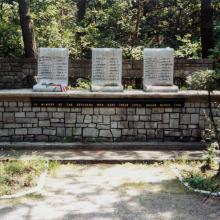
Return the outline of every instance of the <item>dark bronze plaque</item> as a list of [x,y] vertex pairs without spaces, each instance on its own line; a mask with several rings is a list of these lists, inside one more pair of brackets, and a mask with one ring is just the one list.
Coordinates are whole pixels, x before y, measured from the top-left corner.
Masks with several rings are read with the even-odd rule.
[[166,99],[164,98],[156,99],[130,98],[125,98],[121,99],[111,98],[102,99],[98,98],[90,98],[92,99],[86,98],[32,98],[31,102],[33,107],[123,107],[150,107],[148,108],[157,107],[172,107],[176,108],[183,107],[184,105],[185,100],[181,98]]

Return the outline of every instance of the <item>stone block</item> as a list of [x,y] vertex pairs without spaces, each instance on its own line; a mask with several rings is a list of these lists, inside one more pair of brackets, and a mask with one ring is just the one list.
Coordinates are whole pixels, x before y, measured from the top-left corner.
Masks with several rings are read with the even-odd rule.
[[82,108],[82,114],[87,115],[92,115],[94,111],[93,112],[93,108]]
[[191,113],[189,114],[194,113],[196,112],[195,108],[186,108],[186,113]]
[[111,122],[111,128],[117,128],[117,122]]
[[139,121],[139,116],[137,115],[128,115],[127,118],[128,121]]
[[83,128],[83,137],[98,137],[98,132],[99,134],[98,129],[94,128]]
[[114,115],[115,113],[115,108],[100,108],[100,114],[105,115]]
[[164,113],[163,116],[163,123],[169,123],[169,118],[170,120],[169,116],[169,113]]
[[139,118],[140,116],[140,121],[144,121],[147,122],[145,121],[150,121],[150,115],[140,115]]
[[28,128],[28,134],[38,135],[42,134],[42,129],[40,128]]
[[127,108],[127,114],[130,115],[135,115],[135,108]]
[[121,137],[121,132],[122,134],[121,129],[111,129],[112,136],[115,138],[120,137]]
[[73,132],[72,133],[72,128],[66,128],[66,135],[67,137],[71,137]]
[[170,128],[178,128],[179,126],[179,119],[170,119]]
[[32,118],[36,117],[36,113],[34,112],[26,112],[25,115],[26,117],[31,118]]
[[73,128],[73,133],[71,134],[78,136],[82,135],[82,128]]
[[37,112],[36,115],[36,117],[41,118],[48,118],[48,112]]
[[161,121],[162,119],[162,114],[152,114],[151,116],[151,120],[154,121]]
[[128,128],[128,121],[119,121],[118,124],[118,128]]
[[116,108],[116,115],[127,115],[127,109],[125,108]]
[[100,131],[100,129],[106,129],[104,130],[109,129],[110,129],[110,125],[100,124],[98,124],[97,127]]
[[145,122],[145,128],[157,128],[157,122]]
[[144,122],[138,121],[139,122],[134,122],[134,128],[144,128],[145,124]]
[[57,128],[57,136],[65,137],[66,133],[66,132],[65,128],[64,128],[60,127],[62,128]]
[[178,119],[179,117],[179,113],[170,113],[170,118],[173,119]]
[[46,135],[55,136],[56,134],[56,129],[54,129],[44,128],[43,130],[43,134]]
[[156,134],[155,130],[151,129],[148,129],[147,132],[147,139],[154,139],[156,135]]
[[15,118],[14,115],[14,113],[3,112],[3,122],[14,122]]
[[8,136],[9,134],[9,130],[7,129],[0,129],[0,134],[1,138],[3,136]]
[[18,128],[20,129],[15,129],[15,135],[27,135],[27,128]]
[[25,112],[16,112],[15,115],[15,117],[25,117]]
[[111,121],[120,121],[121,120],[121,116],[123,115],[112,115],[111,117]]
[[164,113],[164,108],[152,108],[152,114],[157,113]]
[[190,124],[190,114],[180,114],[180,124]]
[[99,136],[102,137],[110,137],[108,138],[112,137],[111,131],[109,130],[100,130]]
[[54,112],[53,114],[53,118],[61,118],[59,119],[64,118],[64,112]]
[[103,116],[101,115],[93,115],[92,118],[92,122],[95,123],[102,123],[103,121]]
[[84,121],[84,119],[85,115],[77,115],[76,118],[76,122],[79,123],[83,123]]
[[198,124],[199,122],[199,114],[191,114],[191,124]]
[[103,119],[103,123],[106,124],[110,124],[110,116],[105,116],[104,114]]
[[139,115],[145,115],[145,108],[136,108],[136,114]]
[[92,121],[92,116],[88,115],[86,115],[84,121],[84,123],[91,123]]
[[133,136],[137,135],[137,129],[122,129],[122,135],[127,136]]
[[39,127],[49,127],[50,125],[50,121],[48,120],[42,120],[44,121],[39,121]]
[[69,124],[68,123],[70,124],[75,123],[76,123],[76,113],[65,113],[65,123]]

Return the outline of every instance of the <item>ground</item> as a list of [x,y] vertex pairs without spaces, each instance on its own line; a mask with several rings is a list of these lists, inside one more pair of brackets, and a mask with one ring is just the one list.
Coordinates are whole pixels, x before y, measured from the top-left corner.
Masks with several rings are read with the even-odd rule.
[[95,164],[91,165],[62,165],[52,174],[47,177],[45,186],[42,195],[25,197],[14,200],[0,200],[0,213],[1,219],[7,220],[22,219],[35,220],[50,219],[105,220],[121,220],[176,219],[185,219],[189,220],[193,219],[197,220],[202,219],[220,219],[220,199],[216,198],[209,198],[207,201],[205,196],[186,191],[176,179],[169,166],[153,165],[140,165],[130,164],[116,165]]

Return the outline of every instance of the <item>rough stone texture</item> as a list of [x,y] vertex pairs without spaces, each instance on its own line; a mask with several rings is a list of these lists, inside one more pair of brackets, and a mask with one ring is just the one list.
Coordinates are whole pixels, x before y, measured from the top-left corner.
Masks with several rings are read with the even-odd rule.
[[[1,77],[0,85],[0,89],[32,88],[35,83],[35,78],[34,78],[37,74],[37,65],[36,60],[21,58],[22,59],[6,58],[0,58],[0,79]],[[213,69],[213,61],[208,59],[175,59],[175,68],[174,72],[175,84],[179,85],[184,78],[194,72],[200,70]],[[123,78],[123,83],[131,82],[131,81],[136,83],[138,88],[142,86],[143,68],[143,60],[123,60],[122,72]],[[70,84],[74,84],[77,78],[91,78],[91,60],[70,60],[69,65],[69,80]],[[14,104],[11,103],[13,107]]]
[[[15,141],[19,142],[26,141],[55,141],[66,142],[81,141],[86,142],[90,141],[94,142],[109,141],[191,141],[197,141],[201,140],[202,133],[207,126],[208,123],[205,115],[209,115],[209,109],[206,100],[207,94],[201,93],[199,98],[197,93],[188,92],[184,96],[186,100],[183,107],[160,107],[162,108],[148,107],[144,108],[142,107],[124,108],[114,107],[110,108],[92,107],[88,108],[80,107],[79,108],[71,107],[60,108],[56,107],[33,107],[25,92],[21,97],[4,96],[7,92],[0,91],[0,141]],[[213,108],[214,118],[217,123],[220,119],[220,115],[217,103]],[[137,91],[136,94],[148,98],[152,98],[147,94]],[[220,93],[214,93],[218,103],[220,102]],[[125,96],[129,95],[125,92],[120,94],[115,94],[115,96]],[[175,95],[175,97],[184,95],[180,92]],[[15,95],[21,90],[16,90]],[[73,95],[79,96],[81,95],[73,93]],[[92,99],[93,93],[89,93]],[[69,98],[71,94],[66,93]],[[8,91],[8,95],[13,93]],[[132,96],[133,100],[137,97]],[[96,98],[99,95],[95,94]],[[58,95],[65,95],[61,93]],[[32,95],[36,95],[34,92]]]

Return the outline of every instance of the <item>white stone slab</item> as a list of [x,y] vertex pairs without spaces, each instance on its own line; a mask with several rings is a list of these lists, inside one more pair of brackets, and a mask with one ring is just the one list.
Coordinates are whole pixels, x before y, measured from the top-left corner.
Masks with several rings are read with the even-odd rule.
[[38,53],[38,67],[37,84],[33,88],[34,91],[46,91],[57,92],[62,91],[62,88],[64,88],[69,85],[68,84],[68,66],[69,56],[68,49],[66,48],[39,48]]
[[101,91],[105,92],[109,91],[114,92],[123,91],[122,80],[122,49],[110,48],[93,48],[92,51],[92,85],[91,87],[92,91]]
[[144,51],[144,66],[143,83],[143,87],[145,91],[154,92],[159,92],[157,91],[166,92],[174,92],[178,91],[178,87],[173,85],[174,71],[174,50],[171,48],[145,48]]

